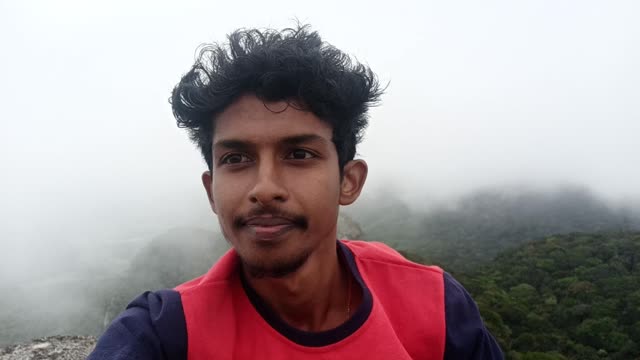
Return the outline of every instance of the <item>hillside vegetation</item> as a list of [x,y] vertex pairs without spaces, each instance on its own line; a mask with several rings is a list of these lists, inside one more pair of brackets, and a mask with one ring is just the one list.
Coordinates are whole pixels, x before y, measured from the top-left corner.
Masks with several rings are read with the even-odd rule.
[[349,214],[362,225],[365,239],[383,241],[399,249],[420,253],[426,262],[444,266],[450,271],[472,271],[477,267],[493,259],[500,252],[546,236],[576,232],[595,233],[595,232],[640,230],[640,216],[631,209],[613,208],[587,190],[579,187],[566,187],[546,191],[531,189],[488,189],[471,193],[450,205],[423,212],[412,209],[392,196],[384,196],[375,200],[375,205],[365,204]]
[[456,275],[474,297],[488,326],[510,358],[517,359],[640,359],[640,233],[581,234],[575,233],[548,237],[542,240],[529,243],[516,249],[504,251],[489,265],[473,273]]

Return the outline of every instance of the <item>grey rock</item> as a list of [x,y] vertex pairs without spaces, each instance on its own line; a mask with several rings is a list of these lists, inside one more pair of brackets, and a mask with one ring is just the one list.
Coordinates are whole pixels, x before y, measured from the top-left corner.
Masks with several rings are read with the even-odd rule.
[[8,346],[0,349],[0,360],[84,360],[89,354],[95,346],[97,338],[89,336],[52,336],[33,340],[28,343]]

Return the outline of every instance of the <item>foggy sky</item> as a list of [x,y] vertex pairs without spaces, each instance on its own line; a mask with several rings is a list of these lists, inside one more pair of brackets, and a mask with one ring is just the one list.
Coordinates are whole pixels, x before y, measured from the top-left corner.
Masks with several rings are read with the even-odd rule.
[[282,27],[294,25],[293,18],[312,25],[325,40],[370,65],[389,87],[380,107],[373,109],[365,142],[359,147],[359,155],[369,163],[370,171],[365,196],[384,186],[403,187],[405,197],[448,196],[489,185],[577,183],[616,199],[640,196],[640,106],[640,4],[636,1],[486,1],[478,2],[392,1],[379,5],[370,1],[258,1],[246,2],[194,1],[1,1],[0,6],[0,100],[3,112],[0,136],[0,271],[6,274],[28,264],[26,258],[45,256],[70,246],[79,248],[143,236],[175,226],[215,224],[199,180],[204,163],[184,132],[176,128],[167,99],[172,88],[193,62],[196,48],[203,43],[223,40],[226,34],[239,27]]

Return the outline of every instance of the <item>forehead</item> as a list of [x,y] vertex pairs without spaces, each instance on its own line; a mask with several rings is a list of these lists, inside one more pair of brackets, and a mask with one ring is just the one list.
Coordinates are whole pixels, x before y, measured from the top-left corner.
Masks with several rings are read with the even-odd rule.
[[299,110],[283,101],[266,103],[252,95],[244,95],[229,106],[220,114],[215,119],[214,143],[221,139],[235,139],[249,141],[258,143],[263,142],[276,141],[280,138],[303,134],[314,134],[330,140],[332,139],[332,130],[331,125],[317,117],[312,112]]

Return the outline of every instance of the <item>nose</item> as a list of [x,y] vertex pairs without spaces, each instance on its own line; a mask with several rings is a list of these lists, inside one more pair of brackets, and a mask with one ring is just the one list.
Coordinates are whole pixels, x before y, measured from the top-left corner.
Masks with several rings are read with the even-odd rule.
[[253,187],[249,193],[249,200],[253,203],[261,204],[262,206],[273,205],[273,203],[284,203],[288,198],[288,192],[283,183],[281,175],[274,163],[267,162],[261,162],[258,166],[255,182]]

